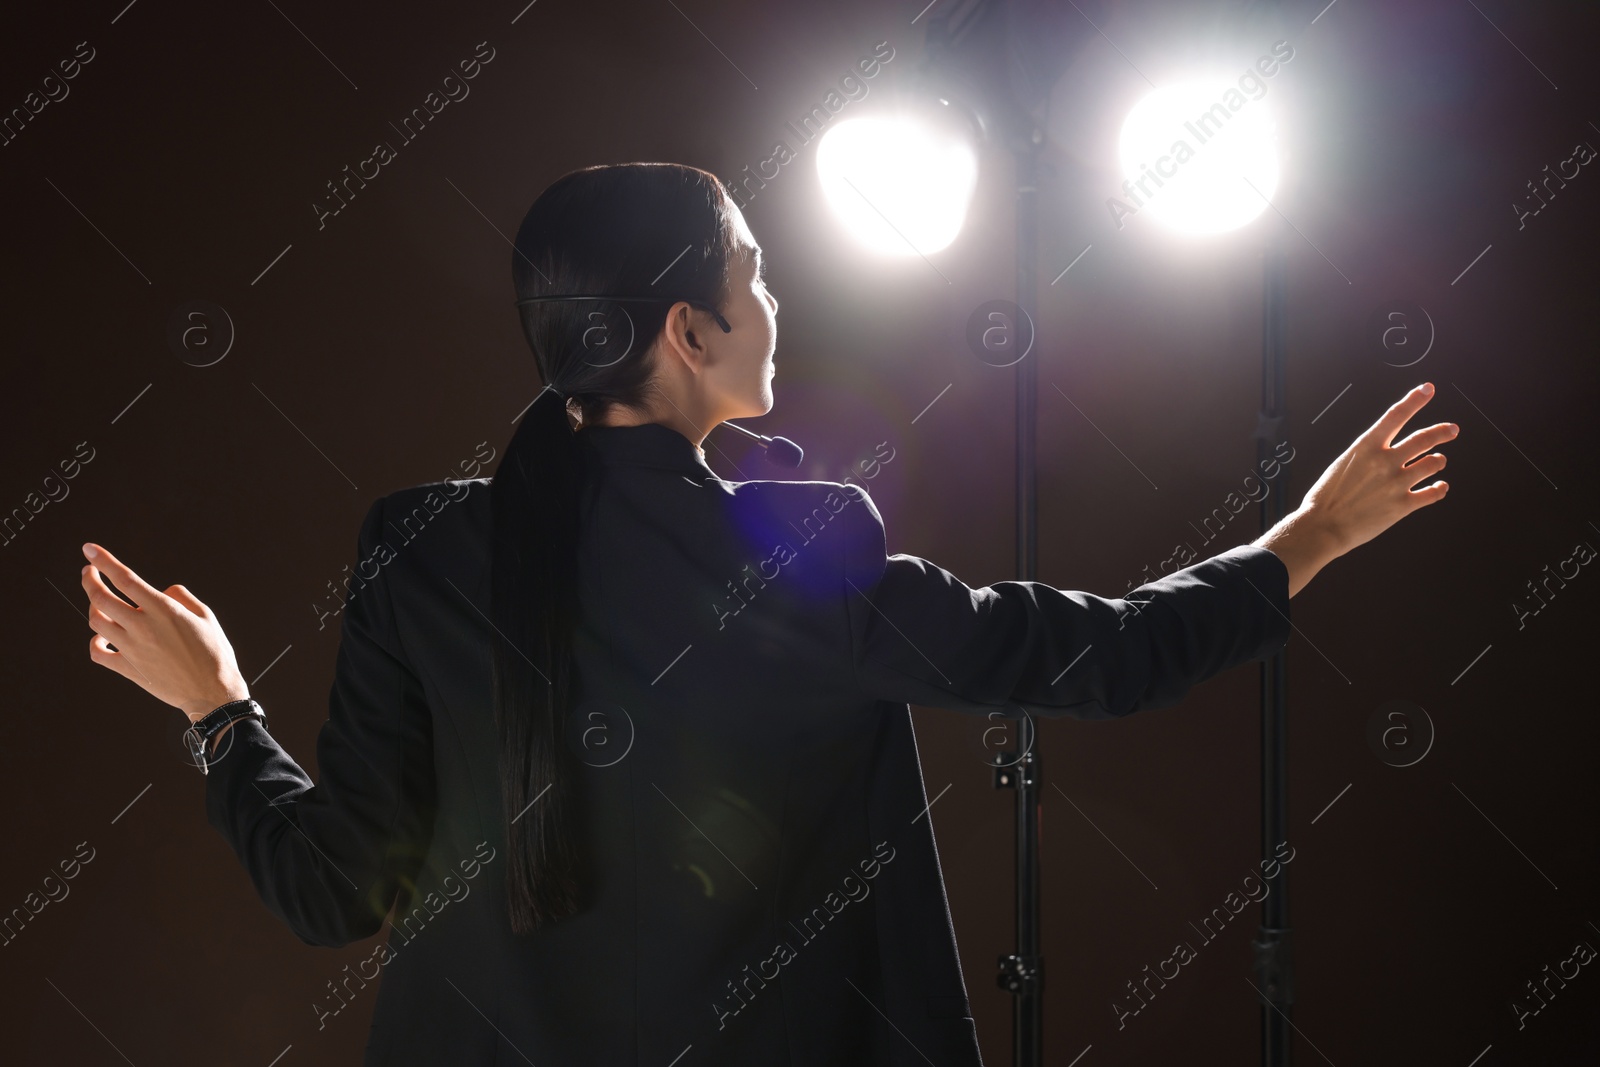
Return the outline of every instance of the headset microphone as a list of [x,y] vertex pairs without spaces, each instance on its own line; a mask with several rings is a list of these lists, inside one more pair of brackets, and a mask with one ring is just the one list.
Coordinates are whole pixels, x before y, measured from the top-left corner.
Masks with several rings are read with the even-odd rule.
[[803,449],[793,441],[782,437],[769,437],[758,434],[734,423],[725,422],[721,424],[729,426],[754,439],[765,451],[767,459],[778,466],[789,468],[799,468],[804,456]]

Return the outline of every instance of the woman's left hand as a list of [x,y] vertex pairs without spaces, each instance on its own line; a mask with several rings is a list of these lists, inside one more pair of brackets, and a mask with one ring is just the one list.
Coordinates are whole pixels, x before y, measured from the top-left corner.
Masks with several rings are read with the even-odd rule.
[[[89,623],[95,634],[89,645],[90,659],[133,681],[160,700],[183,711],[193,722],[227,702],[247,698],[250,692],[237,667],[233,651],[212,610],[180,584],[158,591],[100,545],[84,544],[85,556],[92,561],[82,570],[82,584],[89,598]],[[101,571],[135,603],[118,596],[102,582]]]

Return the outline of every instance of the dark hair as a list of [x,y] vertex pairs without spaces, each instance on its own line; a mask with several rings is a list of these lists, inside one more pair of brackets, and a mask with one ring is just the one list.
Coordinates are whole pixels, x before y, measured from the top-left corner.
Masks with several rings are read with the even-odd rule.
[[491,618],[498,632],[493,643],[493,697],[500,744],[500,774],[508,853],[506,884],[512,930],[524,934],[581,910],[588,880],[581,826],[580,756],[568,736],[569,712],[579,698],[572,645],[580,614],[577,585],[580,503],[585,476],[581,446],[567,418],[567,398],[590,423],[614,406],[645,410],[654,391],[648,355],[675,300],[699,300],[721,309],[728,297],[730,267],[738,242],[729,192],[714,175],[694,167],[664,163],[631,163],[578,169],[554,181],[530,206],[513,244],[512,273],[517,297],[569,294],[662,295],[659,302],[546,301],[520,306],[521,323],[546,388],[523,416],[492,478]]

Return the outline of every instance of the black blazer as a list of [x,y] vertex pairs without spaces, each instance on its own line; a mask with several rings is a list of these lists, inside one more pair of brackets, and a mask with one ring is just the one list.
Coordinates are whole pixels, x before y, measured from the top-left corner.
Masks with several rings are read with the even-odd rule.
[[886,552],[881,514],[861,487],[822,481],[723,481],[688,439],[663,424],[581,429],[592,474],[585,491],[578,583],[585,617],[576,642],[581,697],[571,721],[584,759],[585,831],[592,852],[594,900],[582,914],[533,936],[511,934],[501,882],[505,853],[490,687],[489,556],[489,479],[439,482],[401,490],[376,501],[361,527],[326,722],[318,738],[316,784],[253,719],[239,724],[206,784],[208,818],[235,850],[267,907],[307,943],[340,948],[389,928],[384,942],[341,951],[317,1016],[324,1026],[347,1004],[377,997],[364,1064],[473,1065],[980,1065],[980,1054],[950,921],[908,705],[1098,719],[1175,704],[1194,683],[1282,648],[1289,634],[1288,570],[1271,551],[1241,545],[1113,599],[1014,580],[974,589],[925,559]]

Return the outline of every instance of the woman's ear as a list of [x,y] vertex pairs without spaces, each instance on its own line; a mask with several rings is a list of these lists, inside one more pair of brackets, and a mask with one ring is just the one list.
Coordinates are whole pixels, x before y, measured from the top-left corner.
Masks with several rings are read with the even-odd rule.
[[690,306],[685,302],[679,302],[670,309],[664,326],[663,339],[669,355],[683,362],[691,371],[698,373],[706,365],[707,351],[690,326]]

